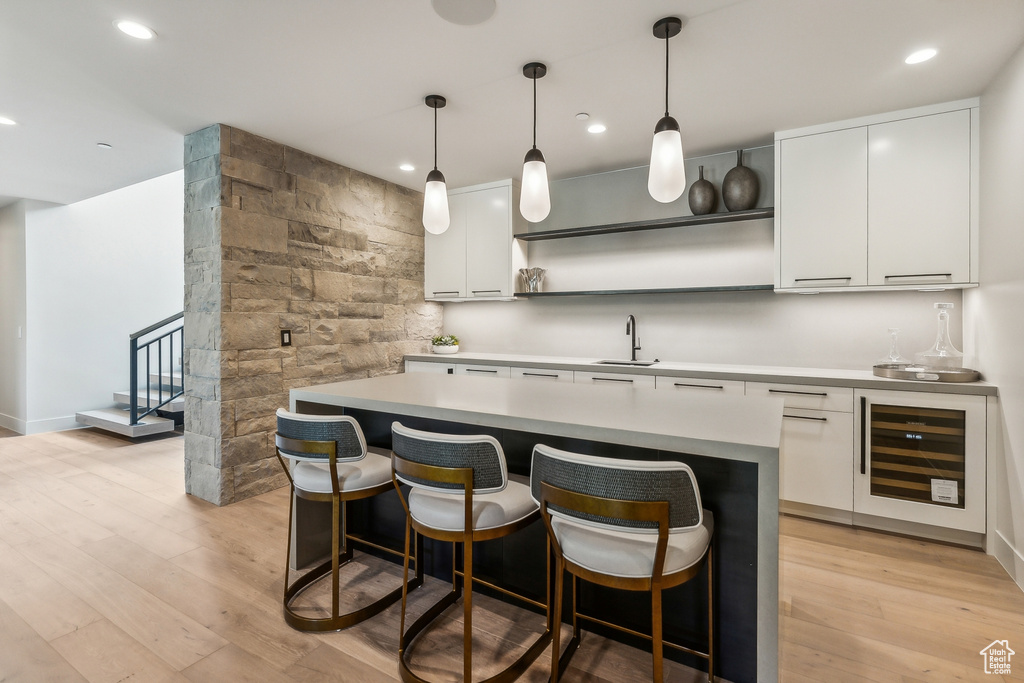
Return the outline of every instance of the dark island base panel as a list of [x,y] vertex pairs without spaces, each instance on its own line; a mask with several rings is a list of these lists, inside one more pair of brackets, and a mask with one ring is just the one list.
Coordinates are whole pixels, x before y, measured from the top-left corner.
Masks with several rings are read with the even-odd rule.
[[[297,401],[298,412],[326,414],[343,412],[358,419],[369,445],[390,449],[392,422],[399,421],[412,428],[457,434],[491,434],[502,444],[511,474],[528,475],[533,447],[539,442],[565,450],[600,456],[647,460],[679,460],[691,466],[698,480],[704,507],[713,513],[716,533],[715,556],[717,675],[738,683],[756,681],[757,584],[757,464],[523,432]],[[545,568],[546,534],[541,521],[510,537],[474,544],[474,574],[537,600],[544,601],[546,588]],[[707,575],[702,573],[688,583],[663,593],[664,639],[706,651]],[[651,607],[648,593],[607,589],[581,581],[580,611],[649,634]],[[349,503],[349,530],[400,549],[404,541],[404,514],[396,493],[392,492],[372,499]],[[451,580],[452,544],[425,540],[425,572],[444,580]],[[649,642],[583,621],[584,628],[650,651]],[[706,661],[667,647],[664,656],[696,669],[706,670]],[[567,576],[566,593],[568,610],[569,585]]]

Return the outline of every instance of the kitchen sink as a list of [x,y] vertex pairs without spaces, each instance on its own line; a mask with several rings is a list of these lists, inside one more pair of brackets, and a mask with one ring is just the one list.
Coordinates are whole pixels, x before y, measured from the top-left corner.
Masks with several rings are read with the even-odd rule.
[[643,367],[652,365],[659,362],[657,359],[655,360],[647,361],[635,360],[637,361],[629,360],[605,360],[595,361],[594,364],[616,365],[629,366],[639,366]]

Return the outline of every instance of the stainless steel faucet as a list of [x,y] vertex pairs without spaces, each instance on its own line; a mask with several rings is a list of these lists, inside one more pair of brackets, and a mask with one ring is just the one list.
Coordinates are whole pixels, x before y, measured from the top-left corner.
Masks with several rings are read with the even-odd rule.
[[630,361],[637,361],[637,356],[636,352],[641,349],[640,340],[637,331],[637,324],[634,316],[631,314],[627,316],[626,327],[626,334],[631,335],[631,350]]

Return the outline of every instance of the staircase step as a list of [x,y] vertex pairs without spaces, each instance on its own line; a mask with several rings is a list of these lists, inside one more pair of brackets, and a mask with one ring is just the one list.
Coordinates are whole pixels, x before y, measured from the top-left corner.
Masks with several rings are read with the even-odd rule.
[[82,424],[92,426],[133,438],[171,431],[175,428],[174,421],[153,415],[146,416],[135,426],[130,425],[130,414],[127,410],[116,408],[108,408],[76,413],[76,421]]
[[[180,395],[159,410],[171,412],[180,412],[184,410],[185,400],[184,395]],[[148,390],[150,403],[148,405],[156,405],[167,398],[171,395],[168,391],[161,392],[156,389]],[[114,400],[119,403],[125,405],[130,405],[130,391],[127,390],[113,393]],[[137,398],[139,406],[145,409],[147,407],[147,390],[140,390]]]
[[173,372],[167,371],[160,373],[152,372],[149,376],[149,382],[152,387],[157,388],[161,381],[164,389],[169,389],[171,384],[172,380],[175,388],[181,387],[183,383],[183,373],[181,368],[176,368]]

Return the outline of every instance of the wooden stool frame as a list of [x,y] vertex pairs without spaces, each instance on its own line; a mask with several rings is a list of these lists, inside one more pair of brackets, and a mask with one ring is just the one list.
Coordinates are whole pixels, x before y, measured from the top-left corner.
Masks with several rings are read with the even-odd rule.
[[[423,573],[419,560],[422,543],[418,540],[415,558],[416,576],[410,581],[408,575],[408,549],[403,553],[348,534],[346,526],[346,505],[348,501],[368,498],[390,491],[393,483],[386,481],[376,486],[345,492],[339,489],[336,453],[338,444],[334,441],[311,441],[287,438],[278,433],[275,439],[277,456],[289,481],[292,496],[289,501],[288,538],[287,542],[283,598],[283,609],[286,622],[298,631],[321,632],[345,629],[376,615],[405,596],[408,589],[422,585]],[[401,586],[363,607],[344,614],[340,614],[339,577],[341,567],[351,561],[353,555],[349,540],[403,558],[407,566]],[[290,558],[292,543],[292,529],[295,497],[318,502],[330,502],[332,506],[332,544],[330,558],[308,571],[293,584],[289,585]],[[313,492],[296,489],[290,469],[281,454],[282,450],[294,453],[327,454],[332,484],[332,492]],[[313,618],[300,615],[293,610],[292,603],[307,588],[330,573],[332,577],[332,611],[329,617]]]
[[[547,605],[473,577],[473,542],[501,538],[526,527],[540,516],[537,511],[517,521],[498,527],[481,530],[473,530],[473,469],[444,467],[413,462],[392,453],[392,478],[406,513],[405,554],[405,576],[408,577],[410,534],[414,531],[418,536],[453,542],[452,589],[405,630],[407,599],[403,591],[400,623],[399,666],[401,678],[404,683],[431,683],[410,670],[407,661],[407,655],[415,638],[433,621],[456,602],[461,595],[464,599],[464,632],[463,636],[464,660],[463,681],[468,683],[472,682],[472,588],[474,583],[483,585],[542,609],[547,617],[545,630],[522,655],[506,668],[479,683],[507,683],[519,677],[552,641],[551,613]],[[407,478],[462,485],[465,496],[464,529],[455,531],[440,530],[425,526],[412,518],[407,500],[399,487],[398,474]],[[456,546],[461,543],[463,548],[463,570],[458,571],[456,561]],[[547,591],[550,598],[550,561],[549,557]]]
[[[603,498],[563,489],[541,481],[540,513],[547,529],[549,543],[555,556],[555,576],[552,607],[552,664],[551,683],[557,683],[561,672],[565,670],[581,641],[580,619],[588,621],[645,639],[652,643],[653,667],[653,682],[663,682],[663,646],[668,646],[708,660],[708,682],[714,683],[714,611],[712,539],[700,560],[684,570],[664,576],[662,572],[668,544],[669,514],[669,501],[634,501]],[[551,524],[550,506],[608,518],[658,523],[658,534],[652,576],[634,577],[612,576],[592,571],[565,558]],[[702,652],[663,640],[662,631],[662,591],[682,584],[695,577],[706,563],[707,567],[708,611],[708,652]],[[652,603],[652,631],[649,635],[579,613],[577,605],[578,584],[579,578],[606,587],[635,591],[650,591]],[[565,571],[572,575],[572,620],[573,634],[563,654],[559,655],[560,627]]]

